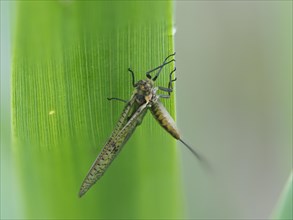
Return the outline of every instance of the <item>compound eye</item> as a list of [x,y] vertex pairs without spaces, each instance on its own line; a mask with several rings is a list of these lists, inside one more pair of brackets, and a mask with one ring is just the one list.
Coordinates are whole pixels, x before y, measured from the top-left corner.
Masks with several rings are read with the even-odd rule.
[[138,95],[137,98],[137,100],[140,104],[145,102],[145,96],[141,95]]

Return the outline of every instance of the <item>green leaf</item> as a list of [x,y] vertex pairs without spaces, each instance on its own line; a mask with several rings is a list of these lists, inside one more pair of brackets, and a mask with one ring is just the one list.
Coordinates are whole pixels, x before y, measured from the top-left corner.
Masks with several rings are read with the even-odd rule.
[[[174,52],[172,28],[173,5],[171,1],[64,1],[19,1],[17,5],[17,16],[14,36],[12,90],[13,123],[14,155],[18,167],[21,190],[27,218],[183,218],[183,212],[181,188],[176,145],[172,137],[163,130],[149,114],[104,175],[84,197],[78,198],[79,187],[88,170],[110,134],[123,108],[123,103],[107,101],[106,97],[117,97],[128,100],[132,93],[131,77],[127,70],[130,66],[135,72],[136,80],[145,78],[145,72],[161,64],[165,57]],[[157,81],[157,85],[168,86],[168,74],[174,66],[172,64],[165,68]],[[174,94],[171,99],[164,102],[168,110],[175,116]]]
[[293,182],[293,172],[292,170],[285,187],[281,195],[275,211],[274,212],[272,216],[272,219],[284,219],[289,220],[293,219],[293,213],[292,215],[293,209],[292,210],[293,204],[292,205],[293,196],[293,192],[292,188]]

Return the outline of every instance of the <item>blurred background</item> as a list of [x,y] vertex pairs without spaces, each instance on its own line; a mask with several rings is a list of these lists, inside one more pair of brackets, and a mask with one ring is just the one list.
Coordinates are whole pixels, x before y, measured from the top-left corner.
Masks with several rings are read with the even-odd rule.
[[265,219],[269,217],[288,178],[292,168],[292,1],[175,1],[175,26],[176,30],[175,39],[177,75],[177,122],[183,136],[190,144],[198,149],[210,162],[213,170],[209,173],[195,163],[194,159],[186,150],[182,148],[182,158],[184,178],[184,186],[188,209],[190,218],[255,219]]
[[[213,218],[234,219],[266,219],[271,215],[292,169],[292,19],[292,2],[288,1],[175,1],[175,39],[177,75],[176,93],[177,111],[177,122],[184,139],[204,155],[213,169],[207,170],[198,164],[191,154],[178,142],[178,147],[182,148],[182,170],[187,216],[193,219]],[[10,189],[17,189],[13,164],[9,160],[11,151],[6,146],[10,145],[10,80],[12,15],[11,10],[13,5],[6,1],[1,1],[1,217],[20,218],[23,214],[19,193]]]

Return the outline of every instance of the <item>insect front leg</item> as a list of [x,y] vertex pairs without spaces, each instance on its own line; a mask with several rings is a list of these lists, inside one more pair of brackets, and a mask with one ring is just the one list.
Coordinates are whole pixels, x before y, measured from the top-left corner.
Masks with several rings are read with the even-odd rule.
[[133,87],[136,87],[134,74],[133,70],[130,68],[128,68],[128,71],[131,73],[132,77],[132,83]]

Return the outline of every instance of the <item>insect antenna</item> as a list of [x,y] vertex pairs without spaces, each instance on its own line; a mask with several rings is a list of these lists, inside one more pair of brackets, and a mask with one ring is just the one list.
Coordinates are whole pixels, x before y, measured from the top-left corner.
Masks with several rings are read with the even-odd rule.
[[[161,69],[166,65],[170,63],[175,61],[175,59],[173,59],[169,61],[164,63],[161,65],[147,72],[146,73],[147,78],[151,79],[151,77],[150,73],[158,69],[160,69],[159,72],[160,74]],[[152,80],[155,81],[157,77],[153,77],[156,78]]]
[[170,56],[167,56],[163,62],[163,64],[153,69],[146,72],[146,74],[147,78],[151,79],[151,77],[150,73],[158,69],[159,69],[158,73],[156,75],[153,79],[154,82],[160,73],[163,67],[168,64],[176,60],[174,59],[173,59],[167,62],[168,59],[176,54],[176,52],[173,52],[175,53],[168,55]]
[[[162,66],[156,74],[154,78],[151,80],[156,81],[157,78],[162,70],[163,66]],[[165,58],[165,59],[162,65],[166,65],[167,63],[168,58],[175,55],[175,54],[176,53],[172,54]],[[174,61],[175,61],[175,59],[173,59],[169,62]]]

